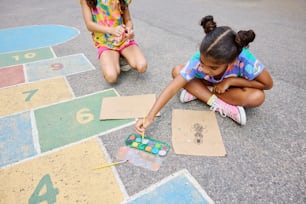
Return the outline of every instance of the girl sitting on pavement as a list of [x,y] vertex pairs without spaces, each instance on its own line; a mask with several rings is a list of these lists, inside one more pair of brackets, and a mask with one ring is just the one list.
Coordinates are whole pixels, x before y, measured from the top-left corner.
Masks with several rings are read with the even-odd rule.
[[201,43],[199,52],[195,53],[190,59],[185,66],[179,65],[175,66],[172,71],[173,80],[162,92],[146,117],[145,124],[141,118],[136,122],[135,131],[140,134],[153,123],[154,117],[179,90],[183,88],[180,95],[180,102],[185,103],[197,99],[206,103],[214,111],[218,111],[223,117],[227,116],[231,118],[239,124],[246,125],[246,114],[243,107],[254,107],[259,106],[264,102],[265,98],[264,90],[272,89],[273,81],[269,73],[262,63],[260,63],[252,53],[248,49],[249,43],[255,39],[255,34],[253,30],[235,32],[230,27],[224,26],[218,27],[212,16],[202,17],[201,24],[206,34]]

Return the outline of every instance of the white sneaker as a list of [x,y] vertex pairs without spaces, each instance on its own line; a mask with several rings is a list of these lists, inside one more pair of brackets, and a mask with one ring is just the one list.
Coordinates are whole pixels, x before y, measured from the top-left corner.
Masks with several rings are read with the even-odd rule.
[[180,98],[180,102],[184,103],[197,99],[197,98],[184,89],[181,91]]
[[130,65],[129,65],[124,57],[120,56],[119,60],[120,70],[124,72],[129,71],[131,69]]
[[225,117],[227,116],[231,118],[236,122],[241,125],[245,125],[246,123],[246,114],[244,108],[240,106],[234,106],[226,103],[218,98],[216,98],[210,108],[213,111],[217,111],[219,112],[221,116]]

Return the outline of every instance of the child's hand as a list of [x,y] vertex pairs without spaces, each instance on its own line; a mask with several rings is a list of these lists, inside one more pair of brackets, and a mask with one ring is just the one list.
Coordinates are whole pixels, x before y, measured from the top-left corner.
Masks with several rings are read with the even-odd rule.
[[218,94],[222,94],[226,92],[226,91],[230,86],[230,84],[229,84],[227,79],[224,79],[223,81],[219,83],[214,85],[214,92]]
[[[134,130],[139,134],[143,134],[141,133],[145,132],[146,128],[148,128],[151,124],[153,121],[151,120],[145,119],[147,120],[140,119],[136,122]],[[144,121],[145,123],[145,124],[143,123]]]
[[127,36],[125,36],[129,39],[133,39],[134,37],[134,32],[132,28],[126,27],[126,32]]
[[126,29],[124,25],[119,25],[121,26],[118,26],[114,28],[113,29],[111,34],[116,36],[117,37],[121,37],[124,32],[125,34]]

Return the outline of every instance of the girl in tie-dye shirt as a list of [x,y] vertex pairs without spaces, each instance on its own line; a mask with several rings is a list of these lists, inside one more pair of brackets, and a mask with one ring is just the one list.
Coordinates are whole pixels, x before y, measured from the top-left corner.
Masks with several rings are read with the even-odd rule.
[[180,101],[184,103],[195,99],[199,99],[208,105],[212,111],[217,111],[223,116],[228,116],[240,125],[246,125],[246,114],[243,107],[255,107],[261,105],[265,99],[265,90],[271,89],[273,85],[273,81],[269,73],[263,64],[247,49],[249,45],[255,38],[255,32],[251,30],[244,31],[242,30],[237,33],[229,27],[225,26],[218,27],[212,16],[206,16],[201,19],[201,24],[206,34],[201,43],[199,51],[189,59],[186,65],[179,65],[174,67],[172,71],[173,81],[164,89],[147,115],[145,120],[140,119],[136,122],[135,129],[137,133],[142,134],[153,122],[155,116],[168,101],[181,89],[183,89],[180,95]]
[[147,63],[143,54],[134,39],[133,25],[129,9],[129,5],[131,4],[131,0],[81,0],[82,12],[87,29],[92,32],[92,38],[95,46],[98,50],[98,56],[103,74],[107,82],[112,83],[116,82],[120,71],[119,56],[124,57],[131,67],[140,73],[144,73],[147,68]]

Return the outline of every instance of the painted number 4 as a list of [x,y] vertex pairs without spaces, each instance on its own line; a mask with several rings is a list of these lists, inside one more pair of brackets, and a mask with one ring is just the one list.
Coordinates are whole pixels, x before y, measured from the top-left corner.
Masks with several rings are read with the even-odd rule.
[[[40,181],[35,190],[31,196],[29,200],[29,204],[38,204],[44,201],[45,201],[49,204],[53,204],[56,203],[56,197],[58,193],[58,189],[53,187],[53,185],[49,174],[46,174]],[[43,193],[42,191],[45,185],[45,188]]]

